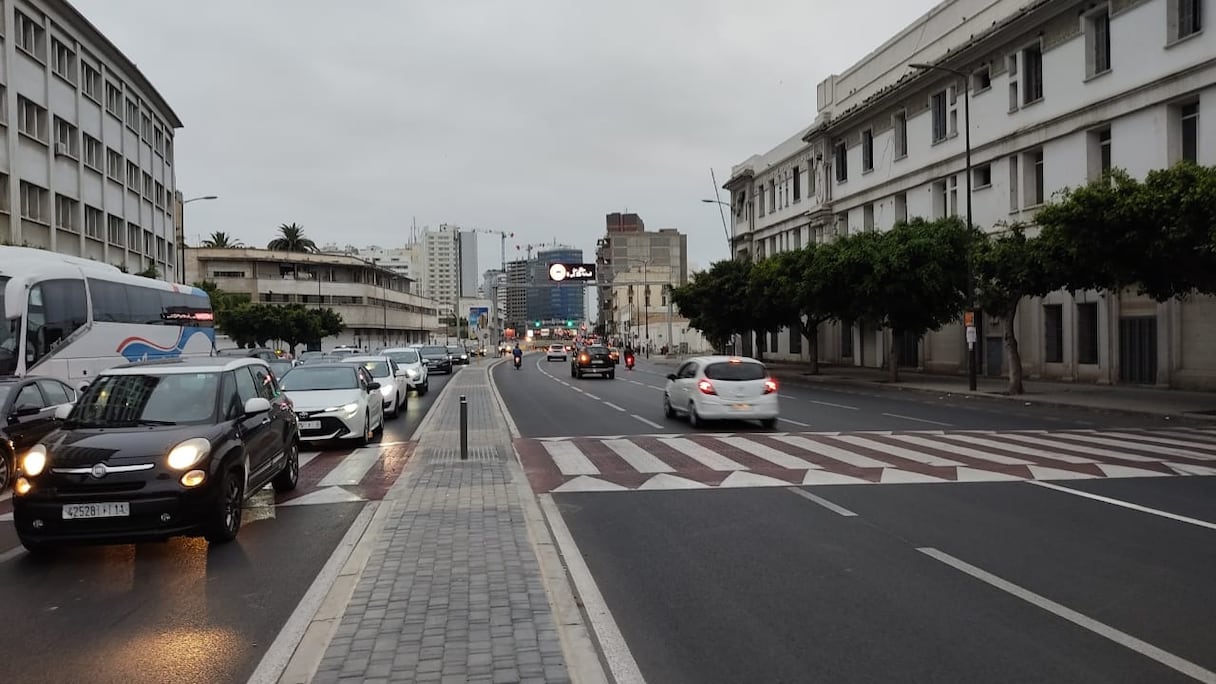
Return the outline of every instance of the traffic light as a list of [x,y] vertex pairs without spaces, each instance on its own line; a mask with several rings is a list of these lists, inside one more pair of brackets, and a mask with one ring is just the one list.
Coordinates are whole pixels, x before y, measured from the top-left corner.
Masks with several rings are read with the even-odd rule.
[[571,328],[575,327],[574,326],[574,321],[570,320],[568,320],[564,323],[566,323],[566,327]]
[[534,322],[536,328],[540,328],[542,324],[542,322],[538,320]]

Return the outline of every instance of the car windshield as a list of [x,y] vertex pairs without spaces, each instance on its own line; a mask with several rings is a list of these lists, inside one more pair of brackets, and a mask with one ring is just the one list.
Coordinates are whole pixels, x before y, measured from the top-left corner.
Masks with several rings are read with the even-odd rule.
[[310,391],[355,389],[359,387],[356,373],[353,368],[335,367],[313,367],[301,366],[293,369],[282,377],[280,385],[286,391]]
[[390,376],[391,374],[389,370],[387,362],[383,361],[362,361],[361,364],[373,377],[382,378]]
[[10,279],[0,276],[0,375],[15,375],[17,371],[17,364],[18,360],[17,349],[19,339],[20,319],[11,320],[7,319],[5,296],[5,287]]
[[162,374],[125,374],[103,375],[93,382],[75,405],[68,418],[68,424],[85,427],[118,427],[140,425],[200,424],[214,422],[221,376],[218,371]]
[[764,379],[768,375],[766,367],[760,363],[744,362],[718,362],[709,364],[705,369],[705,377],[712,380],[733,381],[751,381]]
[[590,346],[584,349],[589,354],[599,355],[608,354],[609,352],[608,347],[598,346]]
[[417,351],[413,350],[402,350],[404,351],[390,352],[385,355],[398,364],[412,364],[419,363],[419,355]]
[[293,364],[288,361],[272,361],[267,363],[273,372],[277,377],[282,377],[293,368]]
[[447,351],[454,353],[464,353],[465,350],[458,346],[448,346]]

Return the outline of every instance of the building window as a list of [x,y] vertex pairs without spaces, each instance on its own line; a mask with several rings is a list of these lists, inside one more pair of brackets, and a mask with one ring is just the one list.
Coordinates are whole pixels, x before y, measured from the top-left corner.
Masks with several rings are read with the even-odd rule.
[[120,217],[112,215],[107,215],[107,240],[111,245],[120,246],[124,246],[123,233],[123,228],[124,222]]
[[1030,191],[1030,195],[1027,199],[1030,207],[1042,204],[1045,200],[1045,188],[1044,155],[1043,150],[1039,149],[1028,154],[1027,171],[1031,174],[1030,181],[1027,185]]
[[55,117],[55,130],[56,154],[64,154],[73,158],[77,158],[79,153],[77,140],[78,138],[76,127],[59,117]]
[[991,88],[991,72],[989,66],[986,65],[973,72],[971,80],[971,89],[973,93],[980,93]]
[[847,164],[847,148],[845,142],[840,142],[835,145],[834,150],[835,180],[839,183],[847,182],[848,173]]
[[868,203],[863,206],[863,231],[873,231],[875,227],[875,211],[873,203]]
[[792,170],[793,202],[798,202],[801,200],[802,178],[801,170],[799,166],[795,165]]
[[895,149],[895,159],[901,159],[907,156],[908,152],[907,143],[907,119],[906,112],[901,110],[895,113],[893,120],[893,133]]
[[946,179],[935,181],[932,185],[933,207],[933,218],[936,220],[946,218],[949,209],[948,200],[948,188]]
[[1064,346],[1062,311],[1062,304],[1043,305],[1045,344],[1045,353],[1044,360],[1048,363],[1062,363]]
[[155,246],[155,239],[153,234],[151,231],[143,230],[144,255],[152,258],[155,254],[154,250]]
[[156,153],[163,154],[164,134],[162,128],[158,125],[157,125],[154,132],[154,149]]
[[757,188],[758,212],[758,216],[762,217],[766,215],[765,188],[763,184],[759,184]]
[[906,223],[908,218],[907,203],[907,194],[903,192],[894,195],[894,210],[896,223]]
[[139,169],[136,163],[131,161],[127,161],[126,166],[126,185],[132,190],[138,193],[140,184],[140,174]]
[[45,189],[22,180],[20,184],[21,208],[21,215],[25,218],[49,224],[48,191]]
[[46,33],[44,28],[41,24],[20,11],[15,11],[17,42],[18,47],[40,61],[46,62]]
[[932,142],[936,143],[945,139],[947,135],[947,94],[945,90],[932,94],[930,104],[932,123]]
[[768,194],[769,206],[768,208],[770,213],[775,212],[777,207],[777,194],[775,184],[775,180],[770,179],[768,183]]
[[949,197],[949,216],[957,216],[959,212],[958,209],[958,175],[952,175],[948,177]]
[[76,85],[76,55],[73,49],[69,46],[56,39],[52,39],[52,69],[54,73],[71,83]]
[[128,127],[137,133],[139,132],[138,126],[139,124],[139,106],[137,102],[131,99],[126,99],[126,113],[125,122]]
[[18,96],[18,127],[20,132],[43,142],[47,142],[47,110],[26,98]]
[[1098,336],[1098,319],[1096,303],[1077,303],[1076,308],[1077,324],[1078,364],[1095,364],[1099,363]]
[[1201,11],[1203,0],[1170,0],[1168,9],[1169,13],[1170,42],[1179,40],[1198,33],[1203,29]]
[[779,352],[779,331],[775,330],[769,332],[769,342],[767,351],[775,353]]
[[115,117],[121,119],[123,98],[121,88],[113,83],[106,81],[106,110]]
[[1024,84],[1022,105],[1028,105],[1043,98],[1043,90],[1042,51],[1038,44],[1022,49],[1022,79]]
[[145,171],[142,176],[143,184],[143,196],[150,201],[153,199],[154,183],[152,176]]
[[852,321],[842,321],[840,324],[841,357],[849,359],[853,358],[853,325]]
[[81,82],[83,93],[95,101],[100,102],[101,94],[101,76],[99,71],[86,62],[81,61]]
[[146,115],[141,115],[141,136],[146,141],[150,141],[152,137],[152,120],[150,116]]
[[116,151],[107,147],[107,176],[114,181],[121,183],[123,171],[123,157]]
[[866,129],[862,134],[862,169],[863,173],[872,171],[874,167],[874,150],[872,129]]
[[140,246],[140,241],[141,231],[139,227],[132,223],[129,222],[126,224],[127,228],[127,246],[132,251],[138,251]]
[[973,185],[975,189],[981,189],[990,187],[992,182],[991,167],[988,163],[973,168]]
[[800,321],[794,321],[789,328],[789,350],[791,354],[797,355],[801,355],[802,351],[802,334]]
[[1019,90],[1017,78],[1018,72],[1018,63],[1017,54],[1007,56],[1007,70],[1009,82],[1009,101],[1008,105],[1010,113],[1017,111],[1019,107]]
[[8,213],[10,211],[9,198],[10,178],[8,174],[0,173],[0,212]]
[[102,240],[102,220],[103,214],[101,210],[87,205],[84,208],[84,224],[86,236],[99,240]]
[[1088,136],[1089,148],[1088,161],[1089,171],[1088,178],[1092,181],[1105,177],[1112,169],[1111,130],[1109,126],[1090,132]]
[[164,151],[163,155],[166,163],[171,165],[173,161],[173,142],[166,130],[166,136],[164,144]]
[[83,162],[88,167],[101,172],[102,168],[102,145],[100,141],[92,137],[87,134],[83,134]]
[[162,207],[164,203],[164,198],[165,196],[163,183],[162,185],[158,180],[154,185],[155,185],[153,196],[155,206]]
[[1199,111],[1199,102],[1193,102],[1180,107],[1181,159],[1194,163],[1198,163]]
[[1018,158],[1017,155],[1008,157],[1010,211],[1015,212],[1020,209],[1019,194],[1020,179]]
[[1090,77],[1107,72],[1111,67],[1111,51],[1110,18],[1109,9],[1105,7],[1090,14],[1085,17],[1086,75]]
[[78,202],[66,196],[57,194],[55,197],[55,226],[66,231],[75,233],[79,232],[79,220],[77,216],[78,206]]

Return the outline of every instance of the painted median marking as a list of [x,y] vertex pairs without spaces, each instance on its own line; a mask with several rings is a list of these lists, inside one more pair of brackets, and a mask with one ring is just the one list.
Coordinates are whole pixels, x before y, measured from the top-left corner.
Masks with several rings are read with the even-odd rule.
[[1216,523],[1206,521],[1188,517],[1137,504],[1066,487],[1042,481],[1035,480],[1028,483],[1038,486],[1124,508],[1137,511],[1212,530],[1216,530]]

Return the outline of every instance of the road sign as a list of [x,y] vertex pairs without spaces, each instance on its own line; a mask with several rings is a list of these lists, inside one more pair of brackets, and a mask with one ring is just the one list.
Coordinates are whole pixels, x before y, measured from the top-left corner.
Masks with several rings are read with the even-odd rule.
[[968,327],[974,327],[974,311],[964,311],[963,321],[964,325]]
[[554,282],[577,281],[590,281],[595,279],[595,264],[557,263],[550,263],[548,273],[549,280]]

